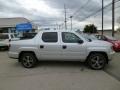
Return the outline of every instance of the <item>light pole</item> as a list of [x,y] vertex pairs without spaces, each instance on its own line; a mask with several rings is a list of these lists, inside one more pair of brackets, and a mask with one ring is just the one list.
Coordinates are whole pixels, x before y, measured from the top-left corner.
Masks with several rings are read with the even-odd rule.
[[66,12],[66,5],[64,3],[64,7],[65,15],[65,22],[64,20],[65,24],[65,30],[67,30],[67,23]]
[[73,16],[70,16],[71,22],[71,31],[72,29],[72,20]]
[[102,35],[103,37],[103,32],[104,20],[104,0],[102,0]]
[[115,0],[112,0],[112,35],[114,38],[114,28],[115,16]]

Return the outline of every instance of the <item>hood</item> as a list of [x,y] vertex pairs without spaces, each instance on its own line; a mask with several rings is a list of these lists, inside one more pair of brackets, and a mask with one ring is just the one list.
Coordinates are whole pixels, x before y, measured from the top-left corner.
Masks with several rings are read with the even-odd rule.
[[92,40],[94,41],[90,42],[89,41],[90,45],[95,46],[112,46],[112,44],[108,42],[100,40]]

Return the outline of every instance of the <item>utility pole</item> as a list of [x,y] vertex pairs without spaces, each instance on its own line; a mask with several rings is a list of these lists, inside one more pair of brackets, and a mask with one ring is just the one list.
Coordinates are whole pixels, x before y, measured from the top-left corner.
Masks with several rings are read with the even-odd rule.
[[73,16],[70,16],[71,22],[71,31],[72,29],[72,20]]
[[64,20],[65,24],[65,30],[67,30],[67,25],[66,14],[66,5],[64,3],[64,7],[65,15],[65,22]]
[[61,29],[61,25],[59,25],[59,31]]
[[103,37],[103,32],[104,20],[104,0],[102,0],[102,35]]
[[115,20],[115,0],[112,0],[112,35],[114,38],[114,26],[115,22],[114,24]]

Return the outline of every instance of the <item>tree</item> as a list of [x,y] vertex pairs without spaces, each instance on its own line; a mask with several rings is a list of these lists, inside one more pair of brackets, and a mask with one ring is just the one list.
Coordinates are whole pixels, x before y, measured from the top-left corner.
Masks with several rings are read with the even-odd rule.
[[84,31],[82,32],[87,33],[97,33],[97,28],[94,24],[90,24],[88,25],[87,25],[84,27]]

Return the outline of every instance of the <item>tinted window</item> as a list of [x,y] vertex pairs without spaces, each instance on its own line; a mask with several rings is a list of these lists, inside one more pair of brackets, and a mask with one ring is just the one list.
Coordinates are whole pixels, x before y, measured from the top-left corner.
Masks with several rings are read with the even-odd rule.
[[57,32],[45,32],[44,34],[43,32],[42,39],[45,43],[46,42],[57,42],[58,40]]
[[0,39],[9,39],[8,35],[0,35]]
[[14,38],[13,34],[12,36],[11,34],[11,38]]
[[68,43],[79,43],[77,42],[81,39],[79,37],[72,33],[67,32],[63,32],[62,34],[62,38],[63,42]]

